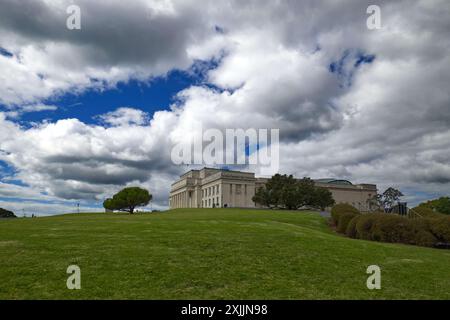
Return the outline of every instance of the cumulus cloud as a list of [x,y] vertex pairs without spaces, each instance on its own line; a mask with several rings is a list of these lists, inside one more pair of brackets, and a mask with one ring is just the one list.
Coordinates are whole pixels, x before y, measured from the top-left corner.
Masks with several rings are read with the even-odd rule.
[[213,25],[208,25],[201,15],[201,8],[194,6],[188,1],[181,1],[174,5],[169,1],[151,1],[137,0],[126,3],[122,1],[95,2],[87,0],[80,0],[75,3],[81,8],[82,20],[82,30],[67,30],[66,25],[67,14],[65,9],[74,2],[69,0],[51,1],[38,1],[28,0],[22,1],[2,0],[0,15],[0,45],[13,56],[0,55],[0,67],[3,71],[0,77],[0,102],[9,105],[31,103],[69,90],[80,91],[86,88],[101,88],[113,86],[120,81],[126,81],[131,78],[145,80],[152,76],[162,75],[175,68],[184,69],[189,67],[197,56],[188,55],[188,49],[207,37],[213,37],[216,32]]
[[[380,189],[393,185],[407,191],[407,201],[417,202],[425,194],[432,196],[448,193],[450,182],[450,125],[450,72],[449,5],[447,1],[381,1],[382,26],[381,30],[367,30],[366,25],[366,9],[371,1],[337,1],[332,3],[315,1],[290,2],[233,1],[223,2],[157,1],[108,2],[76,1],[82,9],[82,32],[65,30],[65,8],[70,1],[46,2],[0,0],[0,46],[11,54],[0,54],[0,91],[0,102],[9,107],[8,112],[25,112],[27,106],[43,105],[41,100],[66,92],[80,92],[88,88],[104,89],[131,78],[146,81],[175,69],[189,70],[195,61],[213,59],[218,65],[204,71],[204,82],[177,93],[172,108],[151,115],[128,106],[98,116],[102,123],[93,126],[74,118],[38,124],[25,128],[0,113],[0,159],[17,169],[13,177],[26,183],[31,189],[58,199],[89,199],[97,202],[126,185],[138,184],[148,186],[160,206],[166,205],[170,183],[187,168],[173,165],[170,159],[171,146],[187,140],[198,126],[205,128],[280,128],[280,171],[301,176],[346,178],[356,182],[378,183]],[[34,14],[25,20],[28,11]]]
[[[1,127],[8,128],[11,137],[0,142],[0,159],[11,164],[19,170],[14,177],[20,180],[32,187],[46,192],[51,195],[64,199],[82,199],[101,200],[122,186],[130,184],[143,184],[163,176],[174,178],[172,174],[178,170],[165,170],[167,165],[170,161],[170,151],[165,146],[170,143],[167,138],[167,134],[160,128],[160,123],[165,123],[169,125],[173,116],[168,112],[160,112],[154,115],[152,122],[158,122],[158,125],[140,126],[136,125],[129,128],[128,123],[108,128],[85,124],[76,119],[61,120],[55,123],[45,123],[28,129],[24,129],[7,120],[0,121]],[[157,200],[166,201],[160,192],[157,188],[154,192],[158,195]],[[162,185],[161,190],[167,191],[168,185]],[[157,186],[153,186],[149,189],[154,190]]]
[[116,110],[103,115],[99,116],[99,119],[105,123],[113,126],[136,125],[141,125],[145,124],[148,120],[148,115],[141,110],[125,107],[123,107]]

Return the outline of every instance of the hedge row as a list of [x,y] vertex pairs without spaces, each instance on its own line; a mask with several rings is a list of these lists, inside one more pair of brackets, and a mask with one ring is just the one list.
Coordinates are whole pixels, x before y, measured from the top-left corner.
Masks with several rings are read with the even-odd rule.
[[348,204],[342,203],[344,204],[338,204],[333,206],[331,210],[331,217],[333,222],[337,227],[339,220],[340,216],[343,214],[351,213],[356,214],[360,214],[359,210],[352,206]]
[[336,230],[352,238],[376,241],[407,244],[431,247],[444,243],[450,244],[450,217],[431,216],[433,218],[426,218],[410,219],[398,215],[381,213],[360,214],[357,209],[349,205],[342,205],[340,204],[332,208],[332,221],[336,226]]
[[412,209],[412,210],[424,218],[444,218],[449,216],[441,213],[434,211],[430,208],[428,208],[424,206],[418,206]]

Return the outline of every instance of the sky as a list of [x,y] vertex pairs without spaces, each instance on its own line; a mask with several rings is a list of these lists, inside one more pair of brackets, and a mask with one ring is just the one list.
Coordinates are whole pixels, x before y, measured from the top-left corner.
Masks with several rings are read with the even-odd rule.
[[[103,200],[126,186],[139,186],[149,189],[153,196],[152,209],[167,209],[170,184],[191,167],[172,163],[171,148],[191,134],[193,126],[223,130],[230,128],[280,129],[280,172],[302,177],[347,179],[355,183],[375,183],[380,191],[392,186],[401,190],[409,204],[450,194],[450,5],[447,0],[363,1],[208,1],[132,0],[128,1],[50,0],[0,0],[0,207],[15,211],[19,215],[49,215],[76,211],[78,202],[82,211],[100,211]],[[80,9],[81,30],[67,28],[67,8],[75,3]],[[380,7],[381,28],[369,30],[367,9],[372,3]]]

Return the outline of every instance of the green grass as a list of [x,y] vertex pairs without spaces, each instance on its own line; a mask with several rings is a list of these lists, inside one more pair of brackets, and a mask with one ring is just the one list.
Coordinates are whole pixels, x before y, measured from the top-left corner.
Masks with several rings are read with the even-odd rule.
[[[180,209],[163,213],[139,215],[90,214],[66,215],[46,218],[0,220],[0,299],[394,299],[450,299],[450,251],[349,239],[335,234],[328,226],[326,220],[315,213],[298,212],[228,209]],[[382,290],[368,290],[366,286],[366,267],[373,263],[382,268]],[[66,286],[66,269],[72,263],[81,267],[82,290],[68,290]]]

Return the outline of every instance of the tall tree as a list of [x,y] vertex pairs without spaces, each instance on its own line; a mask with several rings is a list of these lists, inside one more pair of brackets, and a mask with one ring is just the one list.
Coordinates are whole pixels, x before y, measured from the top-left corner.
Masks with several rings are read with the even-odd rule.
[[319,187],[316,187],[314,192],[312,201],[311,205],[314,207],[321,209],[322,211],[326,209],[324,208],[331,207],[335,204],[335,200],[334,200],[331,192],[327,189]]
[[294,180],[293,175],[285,175],[275,174],[266,184],[266,188],[268,192],[269,200],[272,206],[277,207],[283,206],[283,193],[287,185],[292,185]]
[[387,188],[382,194],[378,194],[374,196],[370,203],[375,204],[376,207],[382,208],[385,212],[389,212],[394,205],[400,198],[400,197],[404,196],[402,192],[392,187]]
[[270,208],[272,205],[270,198],[270,195],[268,189],[265,187],[259,187],[255,193],[255,196],[251,199],[256,203],[260,204],[263,206]]

